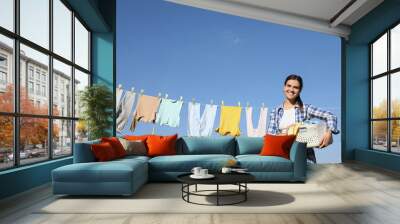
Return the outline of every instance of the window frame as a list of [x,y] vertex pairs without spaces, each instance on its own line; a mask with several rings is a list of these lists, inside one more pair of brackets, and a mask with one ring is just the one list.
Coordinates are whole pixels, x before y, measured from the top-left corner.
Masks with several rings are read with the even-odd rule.
[[[400,72],[400,67],[391,69],[391,30],[397,26],[400,26],[400,21],[397,21],[380,34],[368,44],[369,50],[369,107],[369,149],[375,151],[384,152],[394,154],[400,154],[400,152],[396,152],[392,151],[392,121],[396,121],[400,120],[400,117],[392,117],[392,104],[391,93],[392,89],[391,86],[391,82],[392,76],[399,72]],[[386,92],[387,103],[386,107],[387,113],[386,118],[373,118],[373,82],[374,80],[382,77],[386,77],[387,94]],[[382,73],[374,75],[373,72],[373,44],[378,40],[386,34],[387,34],[387,53],[386,51],[387,59],[386,71]],[[386,150],[381,150],[374,148],[373,123],[373,122],[377,121],[387,121],[386,127],[387,126]]]
[[[75,68],[89,76],[89,81],[88,86],[92,86],[92,71],[91,67],[92,63],[91,51],[92,47],[91,41],[92,31],[75,10],[64,0],[59,0],[67,9],[71,11],[71,16],[70,20],[71,24],[71,58],[67,59],[53,51],[53,33],[54,31],[53,26],[54,22],[53,11],[53,0],[48,0],[49,4],[49,45],[48,49],[27,39],[20,35],[20,0],[13,0],[14,19],[14,30],[12,31],[0,26],[0,34],[13,40],[14,47],[13,52],[12,74],[14,81],[14,112],[0,112],[0,116],[11,116],[13,119],[13,149],[14,157],[13,166],[10,167],[0,168],[0,172],[3,171],[45,162],[50,160],[63,158],[73,156],[75,139],[75,124],[80,118],[75,116],[75,108],[72,107],[70,116],[53,115],[53,58],[67,65],[71,66],[71,83],[75,83]],[[44,92],[48,97],[48,113],[45,115],[20,113],[20,58],[20,45],[22,44],[48,56],[49,59],[47,75],[48,81],[45,89],[48,93]],[[21,164],[20,157],[19,143],[20,139],[20,119],[25,117],[30,118],[43,118],[47,119],[48,125],[48,131],[47,142],[52,143],[47,146],[48,153],[47,157],[40,161],[31,163]],[[71,154],[60,156],[54,156],[53,137],[53,121],[62,120],[71,121]],[[88,70],[75,63],[75,27],[74,23],[76,17],[88,32],[89,36],[88,45],[88,53],[89,60]],[[36,68],[33,71],[33,79],[30,79],[30,75],[27,71],[26,77],[26,81],[32,80],[35,87],[36,81]],[[72,85],[71,93],[75,96],[75,92],[74,85]],[[38,83],[42,83],[41,76],[42,72],[40,72]],[[75,102],[75,97],[72,97],[72,106]],[[43,96],[41,94],[37,96]]]

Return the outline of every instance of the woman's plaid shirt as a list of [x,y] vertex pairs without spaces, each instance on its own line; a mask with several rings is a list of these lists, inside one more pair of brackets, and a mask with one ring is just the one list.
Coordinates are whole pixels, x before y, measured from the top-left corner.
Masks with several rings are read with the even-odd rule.
[[[316,107],[309,104],[304,104],[302,109],[297,103],[295,106],[295,122],[302,122],[313,118],[317,118],[323,120],[327,123],[328,129],[332,131],[333,134],[338,134],[339,130],[337,128],[337,117],[330,112]],[[283,115],[284,109],[282,104],[271,111],[269,118],[268,128],[267,132],[274,135],[280,133],[279,127],[280,121]]]

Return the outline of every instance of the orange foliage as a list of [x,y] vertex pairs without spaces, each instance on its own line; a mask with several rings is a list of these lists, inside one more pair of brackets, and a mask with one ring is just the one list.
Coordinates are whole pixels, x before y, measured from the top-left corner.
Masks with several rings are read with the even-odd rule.
[[[44,144],[47,142],[48,132],[48,119],[44,118],[20,117],[20,148],[23,149],[25,145],[34,144]],[[36,105],[30,100],[27,92],[24,87],[20,87],[20,103],[21,113],[26,114],[35,114],[48,115],[48,106],[42,106],[47,104],[40,105]],[[13,121],[12,116],[0,116],[0,146],[6,148],[13,148]],[[5,112],[13,112],[14,103],[13,90],[13,86],[9,85],[5,93],[0,93],[0,111]],[[59,134],[59,128],[55,123],[53,126],[53,138],[57,138]],[[54,110],[55,114],[59,114],[59,110]]]

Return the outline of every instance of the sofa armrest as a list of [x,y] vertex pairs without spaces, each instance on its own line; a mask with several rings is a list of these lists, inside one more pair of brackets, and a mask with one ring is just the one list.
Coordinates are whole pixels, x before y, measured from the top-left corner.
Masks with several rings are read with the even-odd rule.
[[73,163],[78,163],[95,162],[96,160],[91,150],[91,145],[94,144],[100,143],[100,141],[98,140],[93,140],[95,141],[91,141],[79,143],[75,143],[74,148],[73,159]]
[[306,179],[307,162],[306,157],[306,143],[302,143],[295,141],[292,146],[290,152],[290,159],[293,163],[294,169],[293,173],[293,177],[295,181],[305,181]]

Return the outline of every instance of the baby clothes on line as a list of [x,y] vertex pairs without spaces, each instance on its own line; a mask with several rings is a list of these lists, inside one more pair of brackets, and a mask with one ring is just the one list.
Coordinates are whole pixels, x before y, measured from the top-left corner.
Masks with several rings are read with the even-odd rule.
[[182,108],[183,102],[183,101],[174,100],[168,99],[161,99],[161,103],[157,113],[156,116],[156,123],[159,123],[159,125],[167,125],[173,127],[178,127],[180,122],[180,112]]
[[121,112],[121,101],[123,97],[124,90],[121,88],[116,88],[116,102],[115,106],[116,116],[117,118]]
[[253,108],[251,107],[246,107],[247,134],[250,137],[261,137],[265,135],[266,133],[267,126],[267,122],[268,108],[262,107],[261,109],[260,107],[260,112],[258,124],[257,128],[255,130],[254,128],[252,120],[252,116]]
[[213,129],[215,118],[216,117],[217,105],[214,105],[206,104],[202,116],[200,116],[200,103],[189,102],[188,105],[188,136],[211,136]]
[[240,129],[239,124],[240,126],[241,111],[241,107],[239,106],[221,106],[221,114],[219,127],[216,130],[219,134],[224,135],[239,136],[240,134]]
[[136,93],[135,92],[127,91],[121,101],[121,103],[119,111],[120,111],[117,116],[116,123],[116,130],[119,132],[121,132],[124,128],[126,124],[128,121],[129,117],[131,114],[135,100]]
[[156,118],[156,113],[158,109],[160,102],[160,98],[158,97],[151,96],[145,95],[141,95],[138,100],[131,125],[130,128],[131,131],[134,131],[139,121],[146,122],[150,122],[154,123],[154,122]]
[[123,93],[124,92],[122,88],[116,88],[116,102],[115,107],[116,105],[116,111],[118,111],[118,107],[119,108]]

